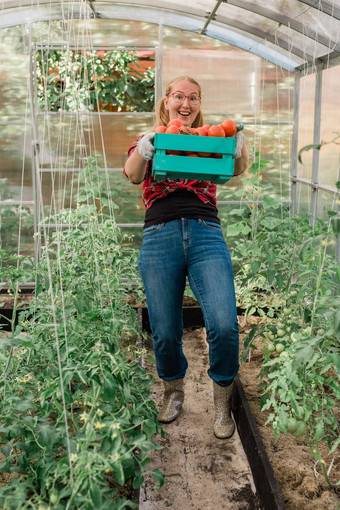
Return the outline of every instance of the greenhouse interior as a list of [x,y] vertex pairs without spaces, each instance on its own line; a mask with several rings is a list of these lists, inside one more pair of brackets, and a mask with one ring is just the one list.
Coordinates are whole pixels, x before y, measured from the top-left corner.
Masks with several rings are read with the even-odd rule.
[[[120,0],[1,0],[0,13],[0,509],[82,509],[198,510],[205,509],[252,510],[338,509],[340,504],[339,415],[340,253],[340,0],[214,0],[160,1]],[[152,155],[143,171],[162,160],[179,171],[163,183],[176,188],[191,185],[181,166],[223,169],[227,160],[233,169],[223,180],[197,173],[194,182],[214,188],[219,221],[218,229],[230,251],[239,331],[239,370],[230,386],[220,385],[211,376],[213,342],[207,311],[187,272],[179,330],[189,363],[184,402],[177,387],[165,401],[171,377],[161,376],[156,344],[155,317],[140,274],[141,247],[154,236],[155,249],[158,242],[146,222],[145,193],[153,189],[146,176],[143,184],[135,185],[127,166],[152,132]],[[173,106],[175,99],[205,117],[199,125],[179,122],[180,137],[164,132],[168,127],[157,114],[161,101]],[[231,420],[236,433],[223,439],[216,432],[218,409],[212,384],[232,390],[223,419]],[[202,125],[221,127],[226,119],[236,125],[233,134],[203,136]],[[207,152],[162,151],[156,144],[178,139],[190,150]],[[175,419],[161,421],[164,382],[163,408],[179,404]],[[249,155],[246,166],[237,172],[237,144]],[[215,140],[234,144],[229,155],[211,148]],[[187,90],[167,90],[175,81],[186,82]],[[215,314],[233,307],[225,301]],[[168,302],[166,288],[158,302]]]

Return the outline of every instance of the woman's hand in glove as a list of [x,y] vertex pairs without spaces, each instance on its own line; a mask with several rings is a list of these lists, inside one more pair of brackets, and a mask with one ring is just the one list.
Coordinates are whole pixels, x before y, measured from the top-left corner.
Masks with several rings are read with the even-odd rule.
[[240,131],[238,131],[235,135],[236,142],[235,155],[235,159],[237,159],[241,157],[241,154],[244,142],[244,136],[242,132]]
[[154,143],[154,139],[155,133],[148,133],[142,137],[138,143],[138,149],[139,153],[143,159],[147,161],[152,160],[155,151],[153,141]]

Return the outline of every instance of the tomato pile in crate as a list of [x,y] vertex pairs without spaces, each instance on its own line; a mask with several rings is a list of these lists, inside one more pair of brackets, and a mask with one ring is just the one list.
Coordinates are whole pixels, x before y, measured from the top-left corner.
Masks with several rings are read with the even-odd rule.
[[178,119],[169,122],[167,126],[160,126],[155,129],[155,137],[154,141],[155,151],[153,159],[152,173],[155,179],[160,180],[171,178],[206,180],[211,180],[217,183],[227,182],[234,175],[234,160],[236,140],[233,136],[237,133],[238,126],[231,120],[226,120],[221,125],[215,126],[206,125],[199,128],[192,128],[184,127]]

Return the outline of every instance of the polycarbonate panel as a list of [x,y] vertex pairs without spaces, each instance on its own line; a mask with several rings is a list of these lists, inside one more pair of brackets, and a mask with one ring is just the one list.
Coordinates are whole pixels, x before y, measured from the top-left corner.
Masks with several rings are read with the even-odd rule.
[[[278,28],[278,22],[260,15],[253,12],[249,12],[246,8],[244,9],[233,5],[233,2],[229,3],[222,3],[218,9],[214,19],[218,22],[232,26],[234,25],[239,28],[248,26],[250,34],[255,32],[262,33],[266,32],[269,34],[273,33]],[[246,6],[246,1],[242,4]]]
[[260,15],[260,21],[263,17],[268,19],[275,20],[282,25],[289,26],[292,30],[309,36],[314,40],[317,35],[333,38],[336,42],[338,38],[339,24],[337,19],[324,13],[321,5],[319,10],[311,7],[297,0],[282,0],[269,3],[267,0],[255,0],[250,2],[246,2],[234,1],[228,2],[228,5],[222,4],[217,12],[226,12],[229,17],[229,4],[234,3],[245,8],[239,9],[240,17],[244,22],[258,29],[263,30],[264,25],[261,21],[257,24],[254,14]]
[[8,124],[10,125],[0,125],[0,201],[6,200],[25,201],[33,200],[32,185],[31,149],[30,126]]
[[100,19],[82,20],[75,19],[63,21],[52,21],[32,24],[32,37],[34,41],[40,44],[62,44],[63,42],[80,47],[85,43],[89,47],[98,45],[107,47],[111,45],[114,46],[153,46],[158,45],[158,36],[159,30],[158,25],[128,20],[123,21],[112,19]]
[[244,186],[243,179],[248,176],[246,173],[240,176],[233,178],[225,184],[217,187],[217,200],[240,200],[239,196],[233,194],[241,188],[244,192],[242,200],[261,200],[261,195],[270,191],[271,195],[276,196],[278,200],[288,200],[290,192],[290,160],[291,156],[290,147],[290,141],[292,133],[292,125],[286,125],[246,125],[244,131],[245,141],[249,150],[250,156],[250,165],[254,160],[261,161],[260,171],[256,188],[252,186]]
[[[39,116],[42,147],[40,160],[41,164],[41,191],[44,215],[49,217],[64,208],[75,207],[78,201],[79,185],[79,169],[89,165],[99,167],[93,171],[105,180],[105,188],[117,208],[114,211],[117,223],[143,223],[144,217],[144,206],[141,199],[142,190],[140,186],[135,186],[126,179],[122,172],[127,156],[127,150],[135,138],[139,135],[153,130],[154,124],[154,116],[145,114],[106,114],[98,115],[57,114]],[[118,172],[100,171],[105,168],[120,168]],[[87,158],[93,158],[93,163]]]
[[162,27],[162,47],[163,51],[166,50],[184,48],[182,49],[209,50],[218,49],[222,51],[234,51],[235,47],[222,41],[200,34],[190,32],[167,26]]
[[142,197],[142,185],[134,185],[120,172],[118,173],[109,173],[109,179],[110,187],[113,194],[113,200],[117,207],[114,212],[117,223],[125,224],[132,223],[144,223],[145,209]]
[[[125,20],[143,21],[156,25],[163,24],[194,32],[204,31],[224,41],[233,41],[239,47],[247,48],[252,52],[264,56],[274,63],[280,63],[280,54],[284,55],[281,65],[289,69],[298,64],[299,60],[290,59],[291,55],[301,50],[311,56],[327,55],[332,53],[336,56],[340,23],[339,18],[339,0],[328,3],[314,3],[315,8],[311,7],[308,2],[293,0],[278,1],[273,3],[261,1],[249,1],[231,0],[227,2],[220,2],[216,0],[189,0],[184,3],[177,0],[149,0],[147,5],[141,0],[123,0],[118,3],[110,0],[93,2],[45,0],[2,0],[1,6],[0,26],[39,22],[44,20],[81,18],[84,22],[84,37],[89,37],[92,22],[97,23],[96,17],[106,19],[112,18],[121,21],[121,25],[125,25]],[[329,36],[332,40],[328,46],[325,41]],[[331,16],[333,8],[336,16]],[[278,43],[275,51],[275,39]]]
[[[277,15],[285,16],[289,18],[295,19],[301,14],[308,8],[304,3],[297,0],[277,0],[274,2],[269,3],[268,0],[253,0],[249,1],[242,1],[243,6],[244,4],[244,9],[242,9],[244,16],[250,16],[253,9],[257,12],[262,12],[264,16],[267,16],[273,13],[272,16]],[[237,2],[240,4],[241,2]]]
[[312,190],[310,186],[302,183],[297,183],[296,185],[297,209],[296,211],[298,215],[301,215],[310,214],[311,206],[311,196]]
[[32,206],[21,206],[7,204],[9,205],[0,205],[0,249],[5,249],[8,254],[13,255],[19,254],[29,256],[34,254],[34,240],[33,236],[34,232],[33,221],[33,210]]
[[259,94],[258,92],[256,115],[260,119],[260,123],[269,123],[274,122],[278,124],[288,123],[292,123],[294,86],[294,75],[287,71],[264,60],[261,60]]
[[326,222],[329,218],[329,211],[338,211],[339,205],[338,201],[336,199],[335,193],[330,193],[320,190],[319,191],[318,196],[317,213],[317,217],[322,219]]
[[[279,40],[286,41],[287,45],[290,49],[293,54],[295,53],[301,57],[302,56],[308,61],[310,58],[315,59],[329,53],[329,47],[321,43],[316,39],[305,36],[290,28],[291,27],[281,26],[276,30],[275,37]],[[300,51],[302,55],[299,53]]]
[[26,25],[24,25],[0,30],[0,75],[1,79],[0,86],[0,121],[15,120],[22,122],[29,112],[28,80],[29,72],[28,45],[28,29]]
[[[296,22],[295,18],[290,15],[287,19],[279,12],[272,11],[270,6],[267,8],[260,7],[254,2],[249,6],[250,11],[247,10],[247,3],[235,2],[245,6],[244,10],[229,4],[222,4],[218,10],[215,19],[227,27],[229,26],[252,36],[255,40],[259,41],[263,40],[265,45],[271,44],[272,47],[281,48],[286,54],[289,53],[293,58],[300,57],[310,60],[311,57],[317,57],[329,53],[329,47],[322,45],[317,38],[317,34],[312,33],[312,38],[305,37],[309,27]],[[292,23],[295,28],[291,28],[290,19]]]
[[[57,19],[86,18],[90,19],[92,12],[89,5],[83,1],[79,2],[75,1],[54,1],[52,0],[47,3],[41,2],[37,0],[29,2],[19,0],[8,5],[4,5],[4,1],[1,2],[0,7],[2,12],[0,18],[0,27],[5,27],[28,23],[32,23],[46,20]],[[20,7],[12,7],[15,5]]]
[[[315,94],[315,83],[316,77],[314,73],[300,78],[300,91],[299,114],[298,145],[299,152],[304,147],[313,143],[314,129]],[[302,164],[298,162],[297,171],[297,176],[304,178],[311,179],[312,175],[312,169],[313,151],[309,150],[301,153]]]
[[42,168],[50,168],[54,169],[63,168],[82,168],[87,158],[93,157],[99,167],[117,168],[123,166],[125,162],[128,148],[137,136],[153,130],[155,121],[153,114],[72,114],[56,113],[58,114],[39,115],[39,129],[41,145],[40,158],[40,164]]
[[[331,16],[324,13],[320,5],[320,9],[316,9],[312,8],[306,9],[296,20],[303,25],[306,34],[312,33],[314,32],[326,38],[332,40],[338,44],[340,44],[339,37],[339,20]],[[337,4],[339,8],[339,2],[333,1],[332,3],[335,9]],[[330,42],[330,48],[332,48],[332,44]]]
[[[139,223],[143,224],[144,220],[145,209],[142,200],[142,187],[134,185],[123,175],[122,171],[117,172],[99,171],[93,169],[93,177],[89,177],[89,182],[93,181],[95,186],[99,178],[102,181],[105,191],[114,205],[111,213],[115,218],[118,223]],[[44,217],[49,218],[64,209],[75,208],[79,200],[79,194],[82,188],[82,181],[79,172],[70,172],[66,173],[56,172],[42,173],[41,178],[41,184],[43,192],[42,204]],[[51,223],[55,222],[52,218]]]
[[340,65],[323,71],[322,88],[321,119],[321,132],[320,137],[322,141],[327,142],[335,141],[322,146],[319,157],[319,171],[318,178],[320,184],[335,186],[336,181],[338,181],[340,176],[340,109],[340,96],[339,92],[340,74]]
[[[201,15],[207,15],[213,10],[217,3],[217,0],[191,0],[184,2],[177,0],[167,0],[163,1],[155,0],[148,0],[147,5],[151,7],[156,7],[165,8],[170,10],[176,13],[193,13]],[[134,2],[137,5],[145,5],[145,0],[138,0]]]
[[260,62],[256,56],[249,56],[244,52],[224,52],[212,50],[164,50],[163,57],[163,92],[168,82],[178,75],[190,75],[200,83],[202,90],[202,111],[220,112],[231,115],[237,113],[254,113],[256,107],[255,100],[259,83],[258,67]]

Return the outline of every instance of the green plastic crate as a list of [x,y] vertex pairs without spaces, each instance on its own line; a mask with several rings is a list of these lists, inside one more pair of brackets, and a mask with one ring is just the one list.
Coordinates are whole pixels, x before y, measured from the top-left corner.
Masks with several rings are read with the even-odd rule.
[[[156,133],[154,139],[155,153],[153,158],[152,173],[153,177],[158,180],[163,180],[169,178],[176,178],[204,180],[212,180],[217,183],[223,183],[228,181],[234,174],[234,158],[236,142],[235,138],[207,137],[203,136],[166,134]],[[182,155],[167,155],[165,150],[196,152],[217,153],[222,154],[222,159],[209,158],[205,157],[193,157]]]

